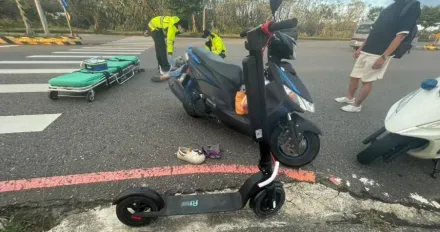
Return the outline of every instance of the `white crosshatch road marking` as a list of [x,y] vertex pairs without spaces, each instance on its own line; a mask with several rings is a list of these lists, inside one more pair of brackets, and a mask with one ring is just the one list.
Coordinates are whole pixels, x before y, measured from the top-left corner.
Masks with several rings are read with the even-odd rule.
[[40,132],[44,130],[62,114],[40,114],[38,115],[28,115],[6,116],[0,116],[0,134],[23,133],[36,132]]
[[81,63],[81,61],[0,61],[0,64],[77,64]]
[[86,51],[78,52],[71,51],[73,52],[53,52],[53,54],[107,54],[122,55],[127,54],[134,55],[138,54],[137,55],[141,54],[141,52],[107,52],[90,52]]
[[97,57],[110,58],[113,56],[109,56],[91,55],[30,55],[32,56],[27,56],[27,58],[90,58]]
[[48,84],[0,84],[0,93],[24,93],[43,92],[47,92],[48,90]]
[[77,70],[79,69],[0,69],[0,74],[34,74],[53,73],[69,73]]

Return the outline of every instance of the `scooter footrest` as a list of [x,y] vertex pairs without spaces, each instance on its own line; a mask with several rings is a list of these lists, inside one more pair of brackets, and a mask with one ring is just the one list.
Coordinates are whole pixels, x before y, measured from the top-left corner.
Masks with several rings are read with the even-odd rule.
[[192,214],[209,213],[230,211],[234,211],[242,208],[242,198],[239,192],[232,192],[234,193],[218,194],[190,195],[170,196],[165,198],[165,210],[164,215],[185,215]]

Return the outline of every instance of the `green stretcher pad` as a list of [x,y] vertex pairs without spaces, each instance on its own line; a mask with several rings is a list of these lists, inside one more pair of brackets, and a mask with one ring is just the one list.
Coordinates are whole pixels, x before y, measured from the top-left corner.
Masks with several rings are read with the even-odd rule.
[[90,71],[86,69],[82,69],[78,71],[56,77],[49,80],[49,85],[56,87],[72,87],[77,88],[86,87],[97,84],[101,81],[106,78],[105,73],[113,74],[119,72],[119,70],[123,69],[133,64],[136,64],[140,60],[135,56],[116,56],[107,60],[108,69],[104,71],[94,72]]

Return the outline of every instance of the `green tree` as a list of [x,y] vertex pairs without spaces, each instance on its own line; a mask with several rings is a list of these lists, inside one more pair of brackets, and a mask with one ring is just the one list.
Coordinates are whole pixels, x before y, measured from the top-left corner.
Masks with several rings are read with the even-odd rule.
[[15,1],[13,0],[0,0],[0,20],[4,20],[8,19],[11,20],[15,20],[19,19],[20,15],[20,14]]
[[167,3],[168,8],[172,11],[173,14],[182,17],[187,17],[194,13],[195,12],[200,11],[203,7],[202,2],[203,4],[203,0],[168,0]]
[[371,7],[368,12],[367,17],[368,20],[371,21],[375,21],[378,17],[384,8],[385,7],[379,6],[374,6],[376,7]]
[[440,5],[436,6],[423,6],[421,9],[421,15],[419,19],[419,23],[425,28],[433,26],[440,22]]
[[43,8],[45,12],[50,13],[63,12],[63,9],[60,3],[56,0],[40,0],[42,7]]
[[180,17],[184,17],[190,20],[188,21],[192,23],[192,30],[195,31],[197,30],[197,17],[201,12],[203,8],[203,0],[168,0],[167,5],[170,10],[172,14]]

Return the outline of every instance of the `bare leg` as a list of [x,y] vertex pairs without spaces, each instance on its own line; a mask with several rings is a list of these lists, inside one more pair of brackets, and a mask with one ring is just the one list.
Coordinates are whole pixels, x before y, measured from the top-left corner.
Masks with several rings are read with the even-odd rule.
[[346,97],[349,99],[353,99],[354,97],[354,95],[359,85],[359,78],[356,78],[350,77],[349,87]]
[[167,74],[163,75],[161,75],[160,78],[162,80],[167,80],[171,77]]
[[362,85],[359,96],[358,97],[356,100],[354,105],[358,107],[359,106],[361,105],[364,100],[368,97],[372,89],[372,82],[362,82]]

